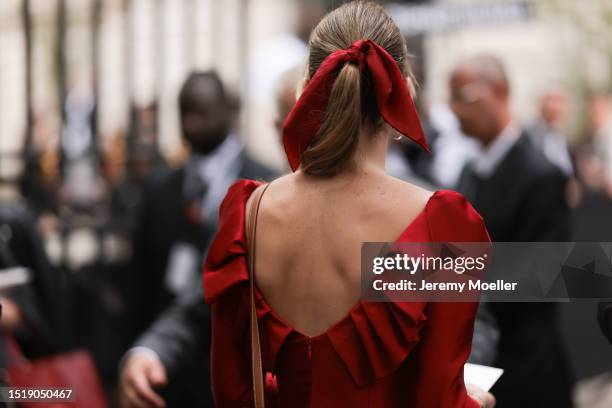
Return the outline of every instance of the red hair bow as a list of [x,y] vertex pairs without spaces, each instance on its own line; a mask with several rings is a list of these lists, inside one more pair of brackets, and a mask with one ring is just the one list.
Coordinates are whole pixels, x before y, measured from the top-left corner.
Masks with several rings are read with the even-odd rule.
[[283,144],[291,168],[294,172],[299,166],[301,155],[315,136],[324,119],[330,91],[338,71],[338,67],[347,62],[358,62],[361,72],[367,67],[371,74],[379,112],[385,121],[398,132],[419,144],[427,151],[429,150],[414,102],[405,78],[393,57],[372,40],[357,40],[346,50],[338,50],[326,57],[306,86],[284,123],[283,130]]

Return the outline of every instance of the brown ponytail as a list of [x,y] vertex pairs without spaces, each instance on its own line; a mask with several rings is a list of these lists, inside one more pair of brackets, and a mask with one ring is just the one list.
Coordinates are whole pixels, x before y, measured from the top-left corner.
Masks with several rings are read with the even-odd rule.
[[361,124],[361,75],[358,66],[347,62],[340,71],[331,90],[324,120],[314,140],[302,155],[302,170],[310,175],[323,176],[336,174],[345,167],[348,158],[352,157],[358,143]]
[[[357,148],[362,126],[372,126],[375,130],[382,122],[378,113],[374,95],[370,85],[369,74],[360,72],[359,67],[352,63],[345,63],[338,73],[330,93],[324,120],[315,137],[303,153],[301,159],[302,170],[307,174],[318,176],[332,176],[345,169],[352,159]],[[361,39],[372,40],[385,49],[395,60],[406,77],[412,77],[407,62],[407,52],[404,38],[395,23],[381,6],[373,2],[353,1],[334,10],[322,19],[312,32],[309,43],[308,78],[312,78],[322,61],[334,51],[347,48],[354,42]]]

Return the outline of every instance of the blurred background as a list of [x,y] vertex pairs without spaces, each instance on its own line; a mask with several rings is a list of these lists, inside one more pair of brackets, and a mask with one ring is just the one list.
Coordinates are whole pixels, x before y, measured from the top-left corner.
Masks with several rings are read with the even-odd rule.
[[[146,271],[135,273],[143,224],[156,223],[155,217],[143,218],[148,199],[147,190],[159,176],[186,167],[192,150],[184,137],[178,100],[182,85],[191,72],[213,70],[220,76],[235,113],[231,126],[251,160],[279,174],[287,170],[278,130],[303,73],[309,32],[326,11],[342,3],[338,0],[1,0],[0,5],[0,242],[1,266],[13,275],[3,283],[3,331],[13,338],[2,347],[9,358],[18,349],[28,361],[86,349],[101,383],[100,393],[111,402],[116,389],[120,359],[159,311],[134,316],[131,303],[148,288]],[[455,64],[464,59],[484,52],[501,58],[510,77],[512,108],[523,127],[555,133],[562,142],[550,156],[571,178],[566,197],[573,211],[574,241],[612,241],[612,0],[533,0],[529,1],[427,0],[383,2],[407,38],[418,83],[418,104],[432,134],[433,154],[426,159],[408,150],[393,162],[430,186],[454,187],[464,164],[479,153],[474,141],[463,136],[449,106],[449,75]],[[576,380],[575,399],[577,406],[594,407],[611,396],[612,350],[597,328],[595,304],[564,305],[561,324]],[[186,261],[185,255],[167,256],[158,262],[176,265]],[[160,301],[159,310],[170,301]]]

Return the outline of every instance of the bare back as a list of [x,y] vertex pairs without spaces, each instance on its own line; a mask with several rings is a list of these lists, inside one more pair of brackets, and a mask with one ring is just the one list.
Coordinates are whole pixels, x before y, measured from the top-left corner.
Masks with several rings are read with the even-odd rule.
[[369,241],[387,242],[394,241],[424,208],[432,192],[383,174],[323,179],[317,179],[297,173],[279,178],[270,185],[262,199],[258,217],[255,277],[256,285],[268,303],[284,321],[302,334],[313,336],[321,334],[345,317],[360,297],[360,263],[362,242]]

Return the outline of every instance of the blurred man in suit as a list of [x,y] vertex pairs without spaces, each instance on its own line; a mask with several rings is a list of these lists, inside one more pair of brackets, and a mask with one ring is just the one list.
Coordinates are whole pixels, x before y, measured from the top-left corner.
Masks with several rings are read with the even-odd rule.
[[[463,133],[480,141],[482,152],[462,170],[458,188],[472,203],[482,216],[493,241],[520,242],[547,241],[568,241],[570,216],[564,193],[568,177],[547,159],[542,152],[533,145],[530,138],[520,127],[513,116],[510,107],[510,85],[503,65],[497,58],[490,56],[479,56],[461,63],[452,73],[450,80],[451,108],[458,118]],[[493,303],[486,305],[496,318],[500,331],[498,356],[494,364],[506,371],[491,391],[495,395],[499,407],[571,407],[572,384],[557,328],[557,307],[551,303]]]
[[562,129],[566,122],[570,108],[570,101],[569,97],[565,91],[561,89],[552,89],[547,91],[542,95],[540,103],[540,116],[530,129],[528,133],[531,137],[534,145],[539,148],[549,161],[559,167],[568,177],[572,177],[574,173],[567,142],[567,138],[563,133]]
[[[275,174],[247,157],[240,139],[231,129],[237,112],[237,104],[226,92],[218,75],[213,72],[191,73],[180,91],[179,104],[182,131],[190,149],[189,157],[184,167],[154,175],[145,188],[143,203],[134,243],[135,276],[133,294],[142,294],[132,306],[136,315],[134,321],[139,332],[147,328],[124,358],[122,366],[121,397],[123,406],[161,406],[163,397],[167,406],[212,406],[209,383],[208,338],[210,334],[208,309],[202,300],[201,267],[206,249],[216,229],[218,208],[229,186],[238,178],[271,179]],[[160,397],[152,388],[164,386]]]

